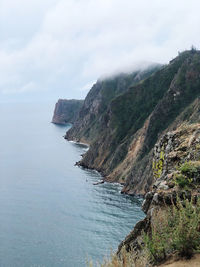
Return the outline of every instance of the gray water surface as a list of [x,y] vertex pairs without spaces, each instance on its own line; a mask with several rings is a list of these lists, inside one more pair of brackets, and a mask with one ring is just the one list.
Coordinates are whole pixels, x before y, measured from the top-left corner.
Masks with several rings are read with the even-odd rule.
[[65,266],[74,267],[85,266],[87,257],[95,262],[102,259],[104,255],[108,255],[111,248],[116,249],[119,243],[130,231],[138,220],[144,216],[141,210],[141,199],[120,194],[120,186],[106,183],[96,186],[92,184],[101,178],[96,171],[85,170],[73,165],[79,160],[87,147],[68,142],[62,137],[70,126],[61,127],[50,123],[54,106],[49,104],[32,104],[0,104],[0,214],[0,266],[6,267],[15,266]]

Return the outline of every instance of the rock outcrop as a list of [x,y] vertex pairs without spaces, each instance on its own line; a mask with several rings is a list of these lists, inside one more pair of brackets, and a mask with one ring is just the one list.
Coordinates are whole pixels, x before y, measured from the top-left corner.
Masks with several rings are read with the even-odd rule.
[[52,123],[59,124],[74,123],[78,117],[78,115],[83,103],[83,100],[73,100],[59,99],[55,106],[54,115],[53,113]]
[[[123,249],[130,252],[135,262],[135,266],[152,266],[146,254],[144,246],[144,233],[151,232],[157,218],[159,218],[159,222],[160,224],[164,223],[162,218],[168,207],[172,207],[176,203],[177,199],[183,200],[187,199],[195,201],[200,197],[200,124],[185,124],[180,126],[175,130],[167,133],[161,137],[158,143],[154,146],[153,153],[153,184],[150,191],[146,195],[143,204],[143,209],[146,214],[145,219],[137,223],[133,230],[119,246],[118,251],[119,257]],[[184,180],[186,184],[182,184],[179,178],[184,173],[183,181]],[[169,251],[169,255],[165,254],[165,259],[171,256]]]

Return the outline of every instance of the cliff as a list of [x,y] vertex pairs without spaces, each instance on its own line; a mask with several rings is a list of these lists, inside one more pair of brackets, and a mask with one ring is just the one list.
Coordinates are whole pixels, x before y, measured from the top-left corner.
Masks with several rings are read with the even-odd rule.
[[132,194],[144,194],[143,210],[146,214],[145,219],[137,223],[135,227],[119,246],[117,253],[106,266],[132,266],[136,267],[166,265],[167,260],[175,261],[184,258],[190,259],[196,253],[195,259],[182,264],[199,264],[200,224],[200,51],[192,50],[181,53],[166,66],[154,66],[146,70],[135,72],[131,74],[124,74],[98,81],[89,92],[72,127],[67,133],[65,139],[86,142],[90,144],[90,148],[79,163],[80,166],[96,169],[104,175],[104,179],[111,182],[118,182],[124,185],[122,192]]
[[146,194],[150,189],[153,182],[152,162],[153,152],[153,147],[161,135],[170,130],[174,129],[179,125],[185,122],[199,122],[199,116],[200,74],[200,51],[192,50],[183,52],[166,66],[155,66],[143,72],[136,72],[132,74],[119,76],[102,81],[98,81],[93,87],[87,96],[81,109],[79,115],[72,128],[67,132],[66,137],[69,140],[81,141],[90,143],[90,148],[79,164],[85,167],[96,169],[102,173],[107,181],[114,182],[118,182],[124,184],[123,192],[131,194]]
[[55,106],[54,115],[53,113],[52,123],[59,124],[74,123],[78,117],[78,115],[83,103],[83,100],[73,100],[59,99]]

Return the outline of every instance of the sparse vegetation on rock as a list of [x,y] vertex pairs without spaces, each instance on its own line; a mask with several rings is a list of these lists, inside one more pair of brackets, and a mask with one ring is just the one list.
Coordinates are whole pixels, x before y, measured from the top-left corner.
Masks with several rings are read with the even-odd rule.
[[[153,161],[156,162],[160,157],[160,151],[163,151],[163,161],[162,170],[158,178],[156,173],[154,179],[154,183],[151,191],[146,194],[143,205],[143,209],[147,215],[145,219],[139,223],[140,227],[136,227],[119,246],[118,255],[121,253],[121,249],[126,249],[127,253],[131,253],[135,266],[157,265],[175,255],[177,259],[182,257],[189,258],[195,253],[200,253],[200,167],[199,154],[200,132],[200,124],[186,124],[179,126],[176,130],[167,133],[160,138],[159,142],[155,145],[154,150]],[[142,257],[144,265],[140,265],[139,261]]]

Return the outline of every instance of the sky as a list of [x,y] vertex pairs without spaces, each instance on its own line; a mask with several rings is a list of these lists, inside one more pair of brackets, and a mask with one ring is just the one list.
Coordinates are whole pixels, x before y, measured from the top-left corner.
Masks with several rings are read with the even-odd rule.
[[193,45],[198,49],[200,48],[200,18],[199,14],[200,0],[94,0],[0,0],[0,102],[27,101],[55,101],[59,98],[72,98],[83,99],[95,81],[100,77],[114,72],[133,69],[142,62],[156,62],[166,64],[181,51],[188,49]]

